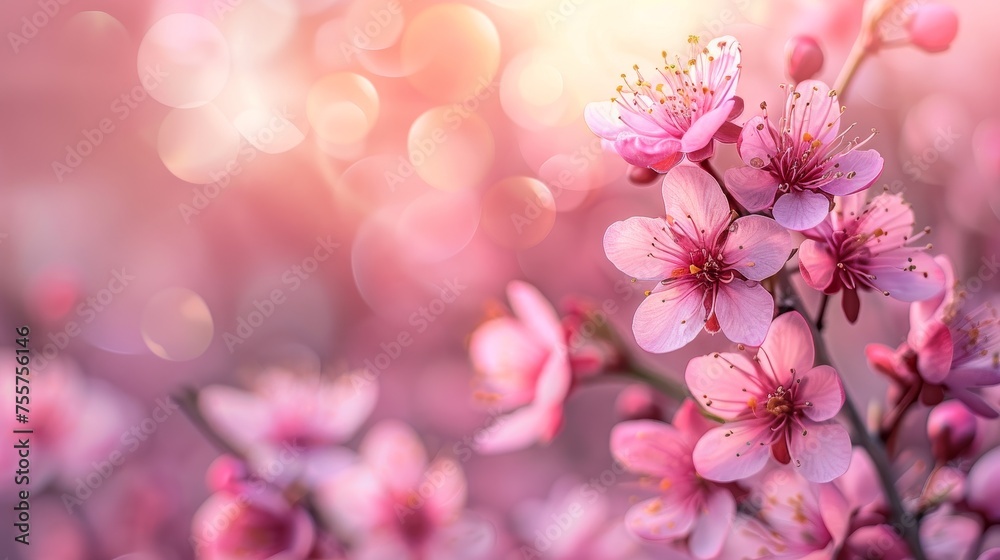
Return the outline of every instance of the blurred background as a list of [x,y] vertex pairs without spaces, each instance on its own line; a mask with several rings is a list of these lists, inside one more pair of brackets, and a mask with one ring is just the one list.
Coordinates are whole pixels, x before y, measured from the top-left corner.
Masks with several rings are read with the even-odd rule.
[[[6,44],[0,47],[0,322],[8,338],[0,343],[12,363],[16,327],[31,327],[34,420],[48,426],[33,442],[32,546],[15,545],[10,514],[16,491],[6,442],[0,481],[0,551],[12,560],[181,560],[195,557],[189,541],[192,516],[208,495],[204,472],[219,453],[180,412],[162,404],[181,388],[223,383],[243,387],[260,369],[289,364],[341,373],[367,368],[378,371],[378,405],[349,447],[378,419],[393,418],[412,424],[433,456],[481,430],[491,418],[472,398],[466,343],[472,330],[504,304],[504,288],[511,279],[528,279],[557,305],[569,295],[616,305],[610,319],[631,341],[629,326],[643,287],[628,285],[604,256],[600,239],[612,221],[663,211],[658,188],[629,184],[626,165],[613,153],[605,153],[582,119],[585,103],[611,97],[623,71],[659,63],[661,50],[683,51],[687,36],[735,35],[743,45],[743,72],[738,92],[746,101],[745,121],[763,100],[780,107],[785,41],[800,32],[816,37],[827,57],[819,78],[832,83],[858,31],[862,2],[718,0],[474,0],[443,2],[420,0],[42,0],[2,3],[0,17]],[[997,279],[981,272],[1000,252],[1000,126],[997,7],[977,0],[947,0],[959,11],[960,33],[949,51],[932,55],[913,48],[890,49],[863,65],[847,99],[845,121],[880,131],[872,144],[887,160],[879,186],[906,193],[937,251],[951,255],[962,278],[996,289]],[[621,558],[653,555],[623,535],[621,519],[631,494],[626,478],[614,473],[607,445],[621,384],[584,387],[568,403],[565,429],[550,446],[492,457],[459,457],[469,483],[468,507],[491,522],[497,558],[516,558],[546,515],[585,484],[601,492],[573,532],[538,556]],[[896,346],[906,334],[906,305],[867,293],[858,324],[849,329],[839,311],[830,314],[830,341],[854,399],[879,401],[886,385],[869,372],[862,349],[868,341]],[[670,356],[645,356],[646,364],[666,372],[681,372],[688,358],[728,343],[705,336]],[[117,450],[123,459],[87,493],[78,489]],[[3,430],[13,425],[12,376],[4,377]],[[902,3],[885,33],[903,35],[908,11],[920,2]],[[720,167],[738,163],[734,146],[722,146],[717,157]],[[155,413],[154,429],[125,437]],[[594,543],[614,543],[607,556]],[[394,348],[401,334],[413,344]]]

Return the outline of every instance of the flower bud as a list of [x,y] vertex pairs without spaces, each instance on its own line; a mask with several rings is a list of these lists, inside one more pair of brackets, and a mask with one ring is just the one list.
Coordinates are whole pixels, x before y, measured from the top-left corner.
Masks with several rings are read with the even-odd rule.
[[987,521],[994,523],[1000,522],[1000,486],[996,482],[1000,474],[1000,449],[994,449],[979,458],[970,470],[966,480],[966,498],[969,508],[982,514]]
[[934,456],[941,461],[949,461],[960,455],[972,442],[976,436],[977,424],[974,416],[960,401],[946,401],[934,407],[930,412],[927,423],[927,428]]
[[785,51],[786,59],[786,71],[789,77],[795,82],[800,82],[811,78],[817,74],[822,68],[824,60],[824,55],[821,47],[813,37],[805,35],[801,35],[790,38],[786,45]]
[[248,466],[240,460],[230,455],[221,455],[210,464],[206,473],[206,483],[208,488],[215,492],[230,490],[234,489],[243,481],[248,477]]
[[644,385],[635,384],[627,387],[617,396],[615,407],[617,417],[624,421],[647,419],[662,420],[662,411],[656,400],[653,390]]
[[634,184],[642,186],[647,186],[653,184],[661,175],[656,171],[652,169],[644,167],[632,166],[630,164],[628,172],[628,179]]
[[919,48],[928,52],[934,53],[947,50],[957,34],[958,26],[958,18],[955,10],[951,6],[940,4],[927,4],[918,7],[907,23],[910,41]]

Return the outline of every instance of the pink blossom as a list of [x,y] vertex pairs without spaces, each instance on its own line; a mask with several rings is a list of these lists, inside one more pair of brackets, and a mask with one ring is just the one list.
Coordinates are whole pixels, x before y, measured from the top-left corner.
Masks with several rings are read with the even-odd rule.
[[958,29],[958,15],[953,7],[942,4],[931,3],[918,6],[916,10],[907,22],[907,29],[910,40],[917,47],[931,53],[941,52],[947,50],[957,35]]
[[464,511],[467,487],[461,467],[454,459],[443,457],[429,463],[426,451],[413,429],[401,422],[388,420],[375,425],[360,444],[358,461],[326,482],[318,490],[319,505],[335,526],[352,538],[352,558],[375,559],[461,559],[481,556],[493,543],[490,529]]
[[763,340],[773,314],[773,297],[759,282],[776,273],[785,263],[791,245],[788,231],[764,216],[746,216],[734,220],[727,200],[720,186],[707,172],[692,166],[681,166],[666,174],[662,190],[666,212],[665,218],[634,217],[610,225],[603,239],[606,255],[618,269],[638,279],[660,281],[638,308],[633,323],[633,331],[640,346],[649,352],[666,352],[678,349],[693,340],[703,328],[712,333],[721,331],[731,340],[756,346]]
[[762,478],[753,490],[750,501],[760,509],[754,518],[743,518],[738,521],[726,546],[723,558],[756,558],[822,560],[830,559],[846,538],[850,520],[850,512],[847,502],[835,485],[814,483],[787,469],[776,469]]
[[663,54],[665,66],[656,70],[651,82],[634,66],[638,78],[630,83],[622,73],[625,84],[617,87],[619,95],[630,95],[631,99],[612,98],[612,103],[591,103],[586,107],[585,118],[592,131],[603,139],[624,159],[635,166],[651,168],[661,172],[668,171],[680,162],[686,154],[691,161],[703,161],[714,154],[714,140],[731,143],[736,141],[740,128],[730,121],[742,112],[743,102],[735,93],[740,74],[741,50],[739,42],[731,36],[715,38],[703,47],[696,36],[688,38],[692,53],[682,61],[679,55],[672,64],[664,50]]
[[955,282],[953,268],[947,257],[939,256],[935,260],[941,271],[946,289],[933,298],[912,304],[910,308],[910,330],[906,342],[894,350],[883,345],[873,343],[866,348],[866,354],[873,368],[887,375],[903,387],[911,387],[917,383],[924,401],[932,405],[941,400],[942,393],[957,398],[978,415],[995,419],[999,413],[979,393],[979,389],[1000,384],[1000,313],[992,303],[987,302],[967,311],[967,293]]
[[735,498],[728,489],[703,479],[696,470],[692,458],[692,453],[698,440],[713,424],[699,414],[696,403],[688,400],[684,402],[674,417],[672,425],[650,420],[638,420],[619,423],[611,434],[611,450],[616,459],[629,470],[647,476],[659,495],[639,503],[631,508],[626,517],[627,527],[639,536],[647,539],[667,541],[681,541],[687,538],[691,554],[698,558],[713,558],[719,553],[736,512]]
[[737,144],[739,153],[746,166],[727,170],[724,182],[737,201],[750,211],[771,210],[776,222],[790,229],[803,230],[817,226],[830,210],[832,197],[852,194],[868,187],[881,175],[884,159],[874,150],[859,150],[873,135],[863,140],[847,138],[852,126],[840,132],[840,117],[843,110],[834,91],[821,81],[806,80],[789,89],[783,114],[776,128],[769,120],[765,107],[763,116],[753,117],[745,124]]
[[517,280],[508,285],[508,297],[515,316],[491,319],[475,330],[470,341],[470,354],[477,376],[479,398],[513,412],[498,419],[494,428],[478,440],[478,450],[487,453],[498,453],[526,447],[535,442],[549,442],[562,426],[563,404],[572,384],[572,373],[563,326],[551,304],[531,285]]
[[809,35],[797,35],[788,40],[785,47],[786,72],[790,78],[796,82],[800,82],[811,78],[821,70],[824,62],[824,52],[815,38]]
[[309,475],[310,463],[317,466],[329,457],[332,446],[345,442],[368,417],[377,400],[378,387],[361,372],[332,376],[317,372],[299,372],[282,369],[269,369],[254,379],[251,391],[220,385],[207,386],[199,392],[199,407],[209,422],[224,438],[250,457],[255,466],[267,465],[287,454],[289,448],[300,449],[306,455],[293,464],[282,460],[287,475]]
[[940,267],[926,251],[929,246],[911,244],[927,233],[926,229],[914,234],[914,213],[900,195],[885,192],[866,202],[866,193],[858,193],[844,197],[837,197],[834,210],[817,226],[802,233],[808,237],[799,248],[799,267],[806,284],[829,295],[842,290],[842,308],[851,323],[857,319],[860,306],[858,291],[873,290],[898,300],[910,302],[927,299],[941,292],[945,281]]
[[710,480],[730,481],[748,477],[760,471],[771,456],[780,463],[790,463],[808,480],[816,482],[831,481],[846,472],[851,459],[851,442],[846,430],[832,419],[844,404],[845,396],[839,375],[828,365],[814,366],[814,347],[810,328],[800,314],[791,311],[775,319],[762,345],[752,358],[746,353],[718,353],[692,359],[687,366],[685,378],[692,395],[710,412],[722,418],[726,424],[709,431],[700,439],[694,450],[694,464],[700,474]]

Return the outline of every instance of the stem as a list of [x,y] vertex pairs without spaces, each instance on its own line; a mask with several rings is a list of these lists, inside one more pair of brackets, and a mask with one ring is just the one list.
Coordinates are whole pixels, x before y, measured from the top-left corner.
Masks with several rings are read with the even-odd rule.
[[916,401],[922,389],[920,381],[912,384],[890,412],[882,421],[879,432],[879,437],[887,446],[891,445],[891,441],[901,423],[903,416]]
[[203,436],[222,452],[233,456],[246,463],[247,454],[218,434],[208,423],[200,411],[198,404],[198,391],[189,387],[182,390],[173,397],[178,403],[182,411]]
[[824,320],[829,300],[829,294],[823,293],[820,306],[815,323],[817,331],[822,331],[825,325]]
[[625,369],[613,373],[612,376],[619,376],[631,378],[644,383],[668,397],[678,402],[682,401],[691,396],[685,387],[650,370],[649,370],[631,360],[629,364]]
[[699,162],[699,166],[710,174],[719,184],[728,200],[730,207],[736,211],[741,216],[749,215],[748,214],[747,210],[738,203],[725,186],[723,177],[715,167],[711,163],[709,159],[706,159]]
[[[915,518],[908,518],[899,493],[895,485],[894,477],[889,459],[884,448],[869,432],[861,415],[848,394],[846,395],[843,411],[854,432],[857,443],[867,451],[874,464],[890,508],[890,522],[900,533],[906,542],[915,560],[926,560],[919,538],[919,521]],[[810,319],[800,298],[791,283],[787,271],[783,269],[777,273],[783,299],[802,314],[811,328],[815,346],[817,363],[830,365],[836,369],[822,335]]]

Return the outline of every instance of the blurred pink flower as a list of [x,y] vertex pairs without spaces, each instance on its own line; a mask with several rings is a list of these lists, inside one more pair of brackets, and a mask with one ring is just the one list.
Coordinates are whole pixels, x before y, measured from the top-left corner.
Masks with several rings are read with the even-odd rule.
[[[288,476],[309,475],[310,461],[315,463],[332,452],[330,447],[348,440],[370,414],[377,400],[378,386],[360,372],[334,377],[318,372],[298,372],[281,369],[270,369],[255,378],[250,392],[229,386],[215,385],[206,387],[199,392],[199,407],[208,421],[224,438],[246,454],[257,468],[280,459]],[[279,458],[291,447],[304,453],[298,467]]]
[[318,491],[319,505],[335,526],[351,537],[352,559],[461,559],[478,557],[490,548],[491,529],[465,513],[466,481],[459,464],[452,458],[440,458],[429,464],[426,451],[414,430],[402,422],[387,420],[372,427],[360,445],[357,463],[326,481]]
[[832,197],[852,194],[868,187],[881,175],[884,159],[874,150],[859,150],[874,134],[863,140],[846,138],[853,125],[840,132],[840,117],[843,110],[834,91],[821,81],[806,80],[789,89],[783,114],[776,127],[769,122],[765,106],[763,116],[753,117],[744,126],[737,145],[739,153],[746,166],[726,170],[725,184],[739,203],[752,212],[770,209],[776,221],[787,228],[801,231],[817,226],[830,211]]
[[957,35],[958,29],[958,16],[954,8],[943,4],[929,3],[918,6],[907,22],[907,29],[910,40],[914,45],[923,50],[932,53],[941,52],[947,50]]
[[822,48],[814,37],[810,35],[798,35],[789,39],[785,46],[786,73],[793,81],[798,82],[810,79],[821,70],[824,62],[824,54]]
[[832,558],[846,537],[851,517],[847,502],[835,485],[813,483],[787,469],[776,469],[762,478],[752,489],[751,501],[760,508],[756,517],[742,519],[737,523],[730,539],[726,544],[725,558],[755,558],[824,560]]
[[649,82],[634,65],[637,76],[636,82],[629,82],[624,73],[625,86],[618,86],[618,94],[631,94],[631,101],[614,97],[610,106],[607,102],[591,103],[586,107],[585,118],[592,131],[609,143],[620,156],[631,164],[666,172],[678,164],[686,154],[690,161],[699,162],[714,154],[714,140],[730,143],[735,142],[741,129],[730,121],[742,113],[743,101],[735,95],[741,67],[741,46],[734,37],[726,36],[713,39],[703,48],[697,37],[691,36],[688,41],[691,46],[691,55],[684,60],[677,56],[673,64],[663,51],[664,65]]
[[743,353],[717,353],[692,359],[684,375],[690,391],[706,410],[721,417],[726,423],[707,432],[694,448],[694,464],[700,474],[709,480],[730,481],[748,477],[760,471],[766,465],[769,455],[782,464],[791,463],[808,481],[828,482],[844,474],[851,460],[851,443],[847,431],[833,419],[844,403],[845,395],[838,373],[828,365],[814,366],[814,348],[811,331],[804,318],[795,311],[776,317],[766,338],[753,358]]
[[607,256],[618,269],[638,279],[660,281],[638,308],[633,323],[633,331],[640,346],[649,352],[669,352],[690,343],[703,328],[712,334],[721,330],[730,340],[753,345],[761,344],[773,314],[773,297],[759,282],[776,273],[785,263],[790,247],[789,233],[768,217],[746,216],[734,220],[727,200],[720,186],[707,172],[693,166],[681,166],[667,174],[662,187],[666,218],[634,217],[612,224],[604,236],[604,246]]
[[944,285],[944,277],[940,267],[926,251],[927,245],[910,245],[930,230],[913,233],[914,215],[909,204],[905,202],[900,194],[882,193],[866,203],[864,192],[835,199],[835,209],[819,225],[802,233],[808,238],[799,247],[799,267],[806,284],[829,295],[842,290],[842,306],[848,320],[853,323],[857,319],[860,307],[859,290],[874,290],[898,300],[909,302],[924,300],[940,293]]
[[1000,475],[1000,448],[994,448],[978,459],[969,472],[966,484],[966,497],[970,509],[979,513],[988,521],[992,523],[1000,523],[1000,486],[996,483]]
[[946,256],[937,256],[935,260],[941,271],[946,289],[933,298],[912,304],[910,308],[910,330],[907,341],[895,350],[880,344],[871,344],[866,347],[866,355],[873,368],[885,374],[904,387],[911,387],[917,383],[924,401],[931,405],[940,401],[942,392],[960,400],[978,415],[990,418],[998,417],[998,411],[979,394],[978,389],[1000,384],[1000,315],[993,303],[987,302],[969,310],[965,310],[967,294],[955,280],[952,265]]
[[638,420],[619,423],[613,430],[611,436],[611,450],[616,459],[631,471],[650,477],[660,495],[634,505],[626,516],[627,527],[640,537],[653,540],[678,541],[686,539],[691,554],[698,558],[713,558],[720,552],[736,513],[736,504],[732,493],[726,488],[703,479],[696,470],[691,456],[698,439],[714,425],[700,414],[696,403],[687,399],[675,414],[672,425],[650,420]]
[[540,441],[547,444],[561,428],[563,417],[562,407],[572,385],[572,373],[563,326],[551,304],[532,286],[524,282],[514,281],[508,285],[507,295],[515,316],[491,319],[475,330],[470,341],[470,356],[476,372],[479,386],[476,396],[505,410],[517,408],[514,412],[499,418],[492,429],[477,439],[478,451],[496,453],[523,448]]

